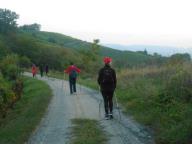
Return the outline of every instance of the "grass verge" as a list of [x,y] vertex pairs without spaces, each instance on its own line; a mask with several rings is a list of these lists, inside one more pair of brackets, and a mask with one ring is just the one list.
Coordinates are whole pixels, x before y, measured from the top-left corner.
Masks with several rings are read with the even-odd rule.
[[14,109],[9,111],[6,118],[4,119],[0,119],[0,144],[21,144],[27,141],[32,131],[33,131],[40,121],[47,107],[49,102],[52,95],[51,89],[50,89],[48,85],[43,82],[36,79],[30,78],[26,78],[25,76],[24,81],[24,89],[23,94],[21,100],[16,103],[14,107]]
[[107,143],[107,139],[106,135],[103,130],[101,126],[99,125],[98,121],[94,120],[86,119],[72,119],[73,126],[72,131],[72,135],[73,135],[72,139],[71,144],[105,144]]

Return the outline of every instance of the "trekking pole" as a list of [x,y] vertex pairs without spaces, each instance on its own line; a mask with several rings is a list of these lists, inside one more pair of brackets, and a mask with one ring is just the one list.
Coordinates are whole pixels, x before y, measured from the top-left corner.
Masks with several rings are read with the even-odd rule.
[[62,81],[62,89],[60,90],[64,91],[64,95],[65,95],[64,84],[65,73],[63,73],[63,79],[61,79]]
[[[100,100],[99,105],[99,116],[101,119],[101,108],[102,100]],[[99,94],[101,94],[100,89],[100,85],[99,88]]]
[[64,81],[63,79],[64,85],[64,92],[66,97],[67,92],[65,91],[67,90],[66,85],[67,87],[66,82],[64,82],[66,79],[66,73],[64,73]]
[[116,93],[117,92],[114,92],[116,104],[118,110],[119,116],[119,120],[121,120],[121,116],[120,109],[117,98]]
[[81,92],[81,82],[80,84],[81,78],[79,74],[79,80],[80,90],[80,94]]
[[64,83],[65,72],[63,75],[62,85],[62,89],[63,89]]

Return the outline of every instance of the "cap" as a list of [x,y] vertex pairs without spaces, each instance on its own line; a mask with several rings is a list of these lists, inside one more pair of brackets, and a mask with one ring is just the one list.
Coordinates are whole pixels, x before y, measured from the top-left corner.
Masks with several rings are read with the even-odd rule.
[[108,57],[104,57],[104,59],[103,60],[105,64],[109,64],[112,60],[112,58]]

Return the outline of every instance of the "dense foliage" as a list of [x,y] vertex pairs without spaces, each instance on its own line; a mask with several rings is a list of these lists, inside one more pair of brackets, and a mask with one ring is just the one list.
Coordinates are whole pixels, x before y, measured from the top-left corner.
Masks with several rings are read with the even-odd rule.
[[23,87],[23,83],[20,76],[20,68],[18,67],[19,61],[19,60],[18,56],[14,55],[10,55],[8,56],[7,56],[1,61],[0,66],[0,117],[5,117],[8,109],[11,108],[13,108],[14,103],[21,98],[22,91]]
[[6,34],[6,33],[15,31],[17,26],[16,21],[19,17],[16,13],[11,11],[7,9],[1,9],[0,7],[0,33]]

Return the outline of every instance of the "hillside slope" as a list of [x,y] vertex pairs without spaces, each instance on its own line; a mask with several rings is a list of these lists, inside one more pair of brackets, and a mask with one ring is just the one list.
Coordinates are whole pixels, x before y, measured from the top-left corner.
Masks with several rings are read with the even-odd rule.
[[[129,51],[123,51],[103,46],[100,46],[101,50],[100,51],[101,56],[109,56],[113,58],[115,62],[114,63],[118,65],[120,64],[124,64],[124,66],[131,66],[147,64],[151,64],[158,61],[158,62],[162,62],[164,58],[160,57],[153,56],[151,55],[147,55],[142,53]],[[35,37],[46,42],[53,43],[61,46],[66,47],[77,50],[78,51],[91,49],[91,43],[84,41],[71,37],[61,34],[58,33],[46,32],[41,31],[36,33],[35,32]],[[32,34],[33,36],[34,34],[34,33]]]

